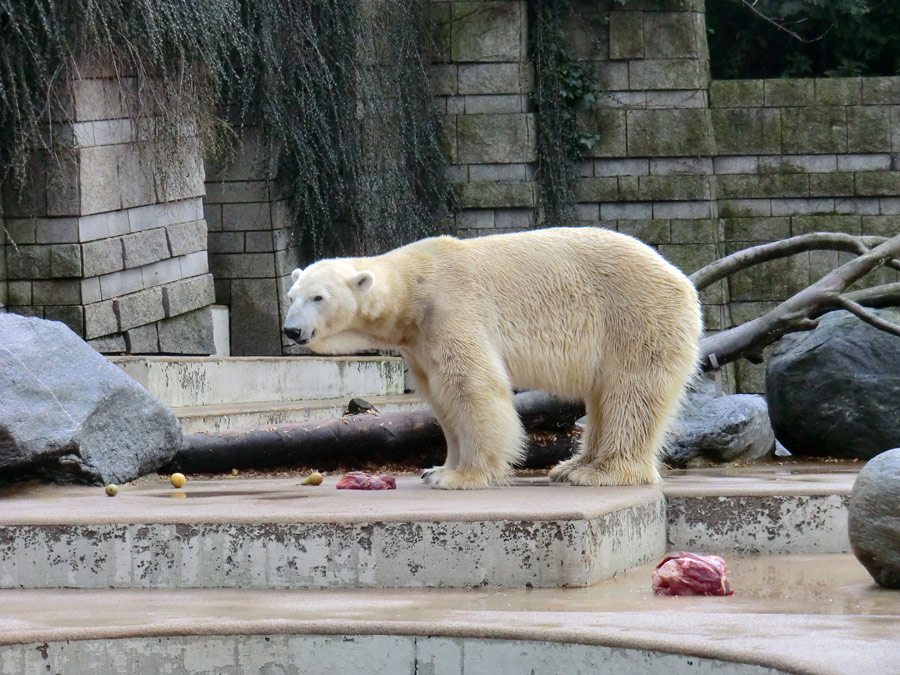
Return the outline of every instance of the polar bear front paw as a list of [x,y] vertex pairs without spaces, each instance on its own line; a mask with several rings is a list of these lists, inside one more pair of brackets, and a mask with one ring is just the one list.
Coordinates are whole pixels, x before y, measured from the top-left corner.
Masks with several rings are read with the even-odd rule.
[[661,482],[658,472],[654,469],[643,472],[636,471],[618,472],[590,465],[581,465],[574,468],[569,472],[567,480],[573,485],[594,487],[613,486],[651,485]]
[[582,465],[579,457],[573,457],[558,464],[551,469],[548,475],[551,481],[558,482],[564,482],[568,480],[571,473]]
[[493,481],[490,476],[468,472],[457,471],[443,467],[435,467],[424,472],[422,477],[424,482],[434,488],[451,490],[474,489],[484,489],[490,487]]

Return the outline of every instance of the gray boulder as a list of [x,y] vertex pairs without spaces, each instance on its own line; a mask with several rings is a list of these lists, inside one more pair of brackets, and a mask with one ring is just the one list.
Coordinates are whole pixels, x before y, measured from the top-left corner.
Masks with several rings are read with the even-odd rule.
[[697,466],[739,462],[753,462],[773,452],[775,439],[770,423],[765,399],[757,395],[743,394],[716,396],[707,389],[703,391],[689,392],[679,415],[670,431],[663,457],[667,464],[674,467]]
[[848,527],[850,541],[854,554],[879,585],[889,588],[900,589],[900,447],[881,453],[866,464],[855,481],[850,498]]
[[[780,340],[767,364],[766,387],[771,421],[777,437],[791,453],[842,458],[868,459],[890,448],[900,446],[900,338],[874,328],[848,313],[843,311],[826,314],[814,331],[788,335]],[[878,315],[894,322],[900,322],[900,310],[872,310]]]
[[155,470],[173,458],[181,443],[181,427],[173,412],[61,323],[11,314],[0,314],[0,476],[10,472],[37,473],[58,482],[81,482],[99,484],[128,481]]

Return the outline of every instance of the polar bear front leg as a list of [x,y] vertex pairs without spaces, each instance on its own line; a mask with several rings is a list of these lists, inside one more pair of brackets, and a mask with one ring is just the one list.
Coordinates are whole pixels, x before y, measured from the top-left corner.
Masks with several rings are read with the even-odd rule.
[[444,465],[431,467],[423,472],[422,478],[426,479],[432,474],[455,469],[458,463],[458,440],[452,426],[447,422],[448,416],[440,401],[435,399],[430,389],[427,374],[414,354],[404,351],[403,356],[406,362],[415,387],[415,391],[423,397],[429,405],[444,435],[447,449]]
[[507,484],[512,476],[512,464],[520,459],[525,443],[525,434],[513,404],[512,394],[505,371],[499,358],[487,351],[480,353],[469,346],[464,358],[454,359],[451,349],[445,355],[436,372],[428,374],[429,389],[437,407],[447,413],[443,423],[448,438],[453,437],[457,442],[458,461],[454,469],[446,465],[424,475],[425,482],[439,489],[483,489],[495,484]]

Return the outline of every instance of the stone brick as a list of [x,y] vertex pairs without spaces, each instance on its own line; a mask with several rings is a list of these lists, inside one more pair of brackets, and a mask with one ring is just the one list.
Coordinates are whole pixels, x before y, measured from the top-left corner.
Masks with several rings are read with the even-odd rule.
[[600,218],[600,211],[599,204],[593,203],[579,203],[575,205],[575,216],[576,220],[582,223],[595,224]]
[[124,268],[124,257],[121,237],[104,239],[82,244],[83,273],[86,278],[106,274],[120,270]]
[[186,255],[179,258],[181,266],[181,274],[182,278],[186,278],[208,273],[209,271],[208,255],[207,251],[198,251],[198,252]]
[[[708,54],[701,53],[698,43],[697,28],[694,17],[691,13],[683,12],[644,12],[643,17],[643,35],[647,36],[646,43],[643,56],[649,59],[656,58],[672,58],[683,59],[693,57],[708,58]],[[702,45],[705,52],[705,38]]]
[[259,253],[253,254],[245,253],[243,254],[220,254],[212,257],[211,261],[213,274],[217,278],[241,279],[252,278],[275,278],[274,254],[268,253]]
[[619,220],[617,229],[621,233],[626,234],[637,238],[650,245],[665,244],[671,242],[671,229],[669,220],[655,220],[651,219],[643,220],[636,219],[632,220]]
[[720,199],[718,202],[718,208],[720,217],[727,218],[738,218],[768,216],[772,215],[771,200],[765,199]]
[[714,174],[753,174],[759,171],[760,158],[753,156],[719,156],[713,158]]
[[890,215],[862,216],[862,230],[863,234],[889,237],[896,235],[900,230],[900,213]]
[[595,107],[600,108],[614,108],[641,109],[647,107],[647,92],[643,91],[606,91],[599,94],[595,103]]
[[442,96],[453,95],[458,92],[458,66],[455,64],[442,64],[434,63],[428,67],[428,79],[432,94],[436,96]]
[[782,109],[783,145],[784,153],[847,153],[847,109],[842,107],[798,107]]
[[123,331],[162,319],[165,315],[162,299],[163,295],[161,288],[157,287],[116,298],[113,302],[118,322],[119,331]]
[[272,228],[271,217],[271,206],[269,202],[256,202],[258,203],[226,204],[222,206],[222,227],[224,231],[268,230]]
[[[567,54],[576,61],[606,61],[609,57],[609,38],[608,13],[595,11],[575,11],[563,16],[562,33],[565,37]],[[528,3],[523,3],[526,8]]]
[[900,171],[894,172],[863,172],[855,174],[856,188],[856,196],[885,196],[890,197],[900,195]]
[[15,219],[7,219],[3,225],[11,243],[16,246],[36,243],[37,220],[28,218],[19,218]]
[[529,104],[528,96],[517,94],[505,94],[501,95],[474,95],[466,96],[464,102],[464,110],[466,114],[488,114],[521,113],[527,112]]
[[593,65],[595,69],[595,80],[598,88],[602,91],[608,91],[624,90],[628,88],[628,63],[624,61],[610,61],[605,62],[595,62]]
[[644,200],[652,200],[674,201],[681,200],[710,200],[710,180],[705,176],[683,175],[651,175],[639,177],[640,192]]
[[535,215],[533,209],[499,209],[495,211],[494,222],[497,228],[504,229],[532,229],[535,224]]
[[199,220],[203,219],[203,203],[201,198],[195,197],[171,202],[155,204],[129,209],[127,213],[131,232],[135,232],[162,227],[172,224]]
[[510,182],[524,182],[533,179],[534,175],[533,169],[527,164],[486,164],[484,165],[470,165],[468,168],[468,180],[472,182],[487,182],[491,181]]
[[97,351],[103,354],[120,354],[126,352],[127,348],[123,334],[115,333],[117,334],[109,335],[96,339],[88,340],[87,343]]
[[833,199],[821,198],[813,199],[785,199],[771,200],[771,214],[776,216],[793,215],[802,215],[810,213],[826,213],[833,212],[835,208],[835,202]]
[[461,205],[465,208],[499,208],[526,207],[535,205],[533,183],[513,183],[485,182],[483,183],[468,183],[459,185],[459,197]]
[[101,120],[128,117],[127,109],[123,101],[120,83],[116,78],[88,78],[86,79],[78,79],[72,82],[72,89],[74,97],[74,105],[75,119],[81,121]]
[[96,214],[77,218],[79,242],[88,242],[126,234],[130,231],[129,212],[125,211],[116,211],[112,212]]
[[890,122],[890,108],[886,106],[852,106],[847,108],[848,132],[848,151],[852,153],[875,152],[882,152],[890,148],[891,137]]
[[46,198],[47,202],[47,215],[56,216],[75,216],[80,214],[80,195],[83,188],[79,182],[81,157],[80,152],[75,150],[60,151],[57,157],[50,161],[47,166]]
[[231,345],[233,354],[246,354],[277,355],[281,354],[281,328],[279,318],[271,310],[277,304],[278,294],[277,282],[273,279],[244,279],[233,281],[231,293]]
[[149,288],[154,286],[158,286],[176,281],[182,278],[181,269],[181,258],[168,258],[140,267],[143,288]]
[[269,182],[262,180],[227,181],[211,181],[206,183],[206,201],[210,203],[231,203],[264,202],[270,201]]
[[636,156],[694,156],[711,154],[713,145],[705,111],[684,109],[686,110],[636,110],[627,112],[627,122],[628,155]]
[[166,316],[171,317],[210,305],[215,303],[215,293],[212,275],[205,275],[183,280],[163,287],[163,302]]
[[204,202],[204,214],[207,226],[208,232],[217,232],[222,230],[222,207],[223,206]]
[[32,281],[9,281],[7,291],[7,302],[11,305],[33,305],[32,286]]
[[43,306],[38,306],[34,305],[26,306],[11,305],[6,308],[9,313],[19,314],[19,315],[39,318],[43,318]]
[[247,253],[267,252],[271,252],[275,251],[273,232],[272,230],[263,231],[249,232],[244,233],[245,243],[245,249]]
[[165,228],[168,241],[169,251],[172,256],[180,256],[206,249],[207,245],[207,229],[204,219],[190,222],[170,225]]
[[69,277],[80,277],[82,272],[81,246],[76,244],[55,244],[50,247],[51,274],[54,278]]
[[707,102],[707,94],[705,90],[699,89],[695,90],[648,91],[646,91],[646,107],[649,109],[657,108],[661,109],[680,108],[699,108],[704,109],[708,107]]
[[43,189],[47,182],[47,167],[50,160],[46,152],[38,151],[26,152],[24,172],[29,177],[28,182],[29,188],[17,186],[15,180],[6,180],[1,183],[3,209],[6,217],[39,217],[47,215],[47,190]]
[[159,348],[161,353],[188,355],[207,355],[215,353],[212,314],[210,308],[204,308],[158,322]]
[[710,218],[712,214],[712,204],[708,201],[659,201],[653,203],[653,217],[658,219],[662,218],[685,219],[701,219]]
[[612,11],[609,15],[609,58],[613,60],[640,59],[644,57],[644,27],[643,14],[638,12],[620,11]]
[[208,250],[210,254],[225,253],[239,253],[244,251],[245,232],[210,232],[208,236]]
[[513,94],[524,93],[520,76],[520,68],[518,63],[484,63],[480,64],[465,64],[458,66],[458,93],[463,94]]
[[765,80],[765,99],[764,104],[769,107],[780,107],[809,106],[815,104],[816,100],[815,93],[815,80],[793,78],[789,79],[771,79]]
[[464,164],[515,163],[530,162],[536,160],[536,142],[532,115],[522,114],[497,114],[495,115],[467,115],[459,117],[457,123],[458,149],[459,162]]
[[777,109],[749,108],[735,108],[731,109],[714,109],[710,112],[718,153],[739,155],[744,154],[781,154],[782,144],[781,111]]
[[78,230],[78,219],[70,217],[57,217],[59,218],[36,219],[33,221],[35,225],[35,243],[44,244],[48,243],[52,244],[75,243],[79,241]]
[[132,293],[142,290],[144,287],[142,270],[138,268],[133,269],[124,270],[100,276],[99,280],[101,292],[101,297],[105,300]]
[[107,335],[118,331],[118,323],[112,300],[90,304],[84,306],[85,327],[84,334],[85,339],[89,339]]
[[865,104],[896,104],[900,103],[900,77],[867,77],[862,79],[862,102]]
[[634,220],[632,219],[647,220],[653,218],[653,205],[650,203],[604,203],[600,205],[600,216],[601,220]]
[[143,143],[136,145],[129,145],[122,147],[117,156],[117,167],[123,208],[130,208],[154,203],[157,199],[154,180],[152,148]]
[[676,175],[708,175],[713,173],[713,162],[712,158],[706,157],[683,157],[679,158],[655,159],[650,161],[650,174],[661,176]]
[[644,59],[629,62],[629,88],[635,90],[695,89],[701,88],[705,86],[699,61],[692,59]]
[[43,279],[50,278],[52,274],[51,267],[51,245],[24,245],[22,246],[7,246],[6,258],[8,279],[12,280],[19,279]]
[[862,86],[863,78],[853,77],[849,78],[827,78],[815,80],[815,90],[816,102],[821,105],[829,105],[834,106],[859,104],[862,99]]
[[523,37],[524,33],[525,8],[523,3],[512,1],[483,1],[479,2],[452,2],[451,7],[452,17],[451,60],[457,62],[516,62],[523,59],[524,53]]
[[624,110],[603,109],[581,110],[577,112],[577,120],[580,128],[590,133],[597,134],[600,138],[595,145],[584,153],[584,156],[593,158],[608,157],[620,158],[627,156],[626,114]]
[[168,241],[165,228],[158,228],[127,235],[122,239],[125,267],[129,269],[142,266],[169,257]]
[[719,235],[718,231],[719,227],[718,223],[712,219],[691,219],[685,220],[677,219],[673,219],[670,224],[671,236],[671,243],[676,244],[705,243],[714,243],[719,239]]
[[100,282],[99,277],[91,277],[93,278],[81,279],[81,291],[82,303],[86,305],[92,303],[99,302],[102,298]]
[[125,332],[125,341],[128,354],[154,354],[159,353],[159,339],[156,323],[151,323],[144,325],[135,327]]
[[759,157],[759,173],[823,173],[836,171],[839,157],[831,154],[823,155],[799,155],[764,157]]
[[619,198],[617,179],[614,177],[591,177],[578,179],[575,185],[575,192],[577,201],[582,202],[594,202],[615,201]]
[[839,214],[866,215],[877,215],[880,211],[880,202],[878,199],[856,198],[838,198],[834,200],[834,212]]
[[856,215],[819,214],[806,216],[800,215],[791,217],[791,234],[795,236],[802,234],[814,232],[841,232],[856,235],[861,234],[861,217]]
[[119,146],[86,147],[79,151],[80,212],[85,215],[121,209],[122,205],[118,172],[118,155],[121,150]]
[[649,160],[645,159],[598,159],[594,161],[594,176],[636,176],[649,174]]
[[456,228],[461,229],[486,229],[494,227],[494,210],[466,210],[458,214],[456,218]]
[[660,254],[684,273],[690,274],[711,263],[717,259],[716,246],[708,244],[687,244],[681,245],[663,244],[659,246]]
[[879,206],[880,214],[889,215],[895,215],[900,214],[900,198],[881,198],[879,201]]
[[77,304],[70,305],[48,305],[44,307],[43,318],[47,320],[58,321],[63,323],[79,336],[84,335],[84,314],[83,307]]
[[889,171],[892,167],[892,158],[890,154],[886,153],[879,153],[875,154],[854,154],[838,156],[837,161],[838,171],[848,172],[871,171]]
[[[809,257],[803,254],[767,262],[741,271],[729,277],[729,290],[732,301],[775,301],[782,300],[800,291],[808,285],[809,277]],[[729,246],[728,253],[734,252]]]
[[725,241],[763,242],[774,241],[791,236],[791,217],[746,217],[744,218],[723,218],[724,232]]
[[841,196],[851,196],[855,193],[854,175],[850,173],[830,173],[826,174],[813,174],[809,175],[810,188],[810,196],[832,196],[836,197]]

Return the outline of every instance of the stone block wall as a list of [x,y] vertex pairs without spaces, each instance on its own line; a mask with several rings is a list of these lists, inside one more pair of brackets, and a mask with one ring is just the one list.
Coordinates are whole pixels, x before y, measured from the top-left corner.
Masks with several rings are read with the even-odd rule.
[[[822,231],[891,236],[900,229],[900,77],[724,81],[712,82],[710,89],[712,122],[719,153],[714,161],[719,209],[727,252],[804,233]],[[851,258],[849,254],[827,251],[815,251],[764,264],[729,278],[731,324],[738,324],[759,315]],[[763,391],[764,367],[741,362],[737,367],[738,383],[744,391]],[[897,282],[898,273],[884,268],[867,278],[867,284]]]
[[204,209],[209,227],[209,261],[215,280],[215,302],[229,306],[230,337],[231,353],[235,355],[278,355],[296,353],[301,349],[282,336],[281,329],[287,309],[287,292],[290,286],[290,274],[299,264],[296,249],[290,245],[291,220],[286,201],[275,182],[267,179],[257,132],[251,128],[244,135],[243,146],[225,169],[211,170],[206,185]]
[[209,354],[212,350],[212,323],[209,308],[215,298],[207,261],[207,230],[202,208],[203,170],[197,138],[187,128],[177,150],[165,153],[164,166],[147,131],[153,119],[137,124],[128,114],[125,91],[130,81],[96,76],[68,82],[71,121],[47,125],[58,156],[36,149],[29,154],[28,186],[21,190],[11,182],[4,185],[2,196],[6,235],[5,258],[8,311],[62,321],[99,350],[108,353]]

